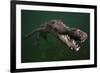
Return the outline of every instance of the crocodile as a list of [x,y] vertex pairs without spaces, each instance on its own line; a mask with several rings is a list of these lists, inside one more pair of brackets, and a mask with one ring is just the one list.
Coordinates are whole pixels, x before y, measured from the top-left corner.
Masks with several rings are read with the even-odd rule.
[[87,38],[88,37],[87,33],[77,28],[72,28],[66,25],[66,23],[65,25],[63,21],[58,19],[56,19],[48,21],[43,24],[42,24],[37,28],[32,30],[32,31],[25,35],[25,39],[27,39],[31,36],[32,36],[34,32],[41,32],[45,33],[45,36],[43,37],[47,37],[47,35],[49,32],[53,32],[59,40],[67,46],[72,50],[79,51],[80,49],[80,44],[84,42]]

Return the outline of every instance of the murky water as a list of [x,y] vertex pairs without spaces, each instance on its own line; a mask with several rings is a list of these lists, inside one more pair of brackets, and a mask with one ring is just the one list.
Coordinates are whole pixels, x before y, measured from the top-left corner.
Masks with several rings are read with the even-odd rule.
[[[35,62],[52,61],[56,61],[73,60],[82,60],[89,59],[90,57],[90,14],[88,13],[82,13],[66,12],[58,12],[42,11],[38,11],[26,10],[22,10],[21,13],[21,40],[22,38],[21,43],[21,61],[24,62]],[[42,35],[46,33],[34,33],[30,38],[29,38],[25,40],[23,40],[26,34],[30,32],[34,29],[38,27],[39,25],[45,23],[43,22],[51,20],[53,19],[60,19],[68,26],[78,28],[84,31],[88,34],[88,39],[82,44],[81,45],[80,51],[78,52],[73,51],[69,49],[70,48],[66,46],[62,43],[53,35],[51,34],[53,33],[49,33],[47,39],[43,39],[40,35],[39,37],[40,34]]]

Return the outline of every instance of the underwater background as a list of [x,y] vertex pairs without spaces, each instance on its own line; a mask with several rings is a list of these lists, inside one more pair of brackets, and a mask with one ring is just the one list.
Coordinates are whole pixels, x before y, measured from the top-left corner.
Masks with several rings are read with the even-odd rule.
[[[71,12],[61,12],[47,11],[43,11],[27,10],[21,10],[21,62],[25,63],[28,62],[37,62],[54,61],[75,60],[83,60],[90,59],[90,14],[88,13]],[[37,33],[33,33],[33,35],[27,39],[26,40],[24,39],[27,34],[33,30],[37,28],[42,24],[48,21],[52,20],[55,19],[59,19],[63,21],[67,26],[75,28],[78,28],[82,30],[88,34],[88,37],[86,41],[80,45],[81,47],[79,51],[77,52],[74,51],[69,48],[69,47],[62,43],[51,33],[48,34],[47,40],[43,39],[39,34],[44,35],[45,33],[42,34],[38,32]]]

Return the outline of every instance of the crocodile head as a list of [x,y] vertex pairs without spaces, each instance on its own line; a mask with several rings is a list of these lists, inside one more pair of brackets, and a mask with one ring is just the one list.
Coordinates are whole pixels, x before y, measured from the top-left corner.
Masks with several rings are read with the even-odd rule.
[[52,31],[56,33],[59,40],[65,44],[72,50],[79,51],[80,47],[80,44],[84,42],[87,38],[87,33],[79,29],[75,28],[71,28],[67,26],[60,20],[52,20],[48,23],[50,24],[49,27],[51,30],[52,28]]

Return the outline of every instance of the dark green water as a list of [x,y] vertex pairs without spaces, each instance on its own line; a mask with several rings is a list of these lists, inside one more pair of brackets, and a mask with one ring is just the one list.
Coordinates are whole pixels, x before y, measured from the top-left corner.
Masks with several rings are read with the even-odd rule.
[[[66,12],[59,12],[43,11],[38,11],[26,10],[22,10],[21,13],[21,42],[21,62],[37,62],[52,61],[56,61],[73,60],[83,60],[90,59],[90,34],[89,36],[90,32],[90,14],[88,13],[82,13]],[[45,23],[43,22],[51,20],[53,19],[60,19],[68,26],[78,28],[84,31],[88,34],[88,38],[82,45],[81,43],[81,47],[79,51],[80,52],[76,52],[69,49],[70,48],[66,46],[58,40],[55,36],[50,33],[49,32],[48,36],[47,40],[42,39],[44,38],[39,37],[39,33],[35,33],[29,38],[25,40],[23,40],[26,34],[30,32],[34,29],[38,27],[39,25]]]

